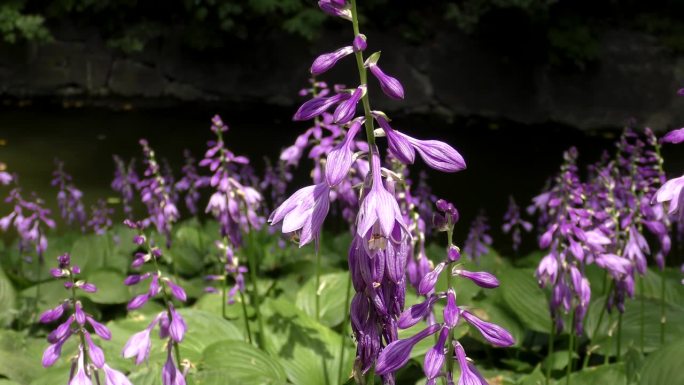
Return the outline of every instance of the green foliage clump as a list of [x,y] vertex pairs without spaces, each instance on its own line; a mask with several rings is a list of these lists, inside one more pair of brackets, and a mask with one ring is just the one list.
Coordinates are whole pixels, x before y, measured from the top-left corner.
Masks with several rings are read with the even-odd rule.
[[45,20],[43,16],[38,14],[28,14],[22,13],[23,2],[11,2],[0,5],[0,34],[5,42],[10,43],[14,43],[21,39],[32,41],[43,42],[51,39],[51,35],[44,24]]

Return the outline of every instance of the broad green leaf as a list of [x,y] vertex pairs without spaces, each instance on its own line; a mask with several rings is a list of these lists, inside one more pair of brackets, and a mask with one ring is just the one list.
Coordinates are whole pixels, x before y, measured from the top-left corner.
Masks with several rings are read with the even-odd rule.
[[[635,287],[636,295],[641,296],[659,301],[662,295],[663,275],[665,278],[665,299],[668,303],[681,306],[684,302],[684,285],[681,284],[681,274],[678,270],[670,269],[666,269],[665,273],[652,269],[648,269],[648,272],[643,277],[638,277]],[[643,286],[643,294],[642,291],[642,284]]]
[[[623,364],[604,365],[596,367],[590,367],[580,371],[572,373],[570,377],[570,384],[575,385],[601,385],[626,384],[625,374]],[[557,384],[565,384],[567,380],[565,377],[558,380]]]
[[347,293],[347,287],[350,273],[344,272],[337,273],[325,274],[320,277],[320,285],[318,289],[315,288],[315,277],[310,278],[306,283],[299,291],[297,295],[296,305],[312,318],[316,319],[316,292],[318,292],[319,298],[319,312],[320,322],[325,325],[331,327],[335,326],[343,322],[346,307]]
[[[22,384],[29,383],[42,373],[42,367],[41,362],[42,354],[42,350],[48,346],[48,343],[39,339],[31,338],[24,333],[7,330],[2,330],[0,333],[0,375]],[[69,348],[65,346],[65,351]],[[55,365],[59,366],[59,362]]]
[[[268,299],[262,307],[262,316],[266,331],[265,336],[266,349],[273,357],[278,357],[285,370],[288,380],[296,385],[318,385],[322,384],[337,385],[345,382],[350,374],[355,350],[349,337],[343,337],[312,319],[292,303],[283,299],[272,300]],[[345,343],[345,354],[341,356],[341,343]],[[338,377],[341,360],[342,366],[341,376]]]
[[500,282],[499,292],[503,301],[506,306],[521,322],[524,327],[531,330],[541,332],[548,332],[551,323],[546,296],[536,283],[533,269],[521,269],[509,268],[501,271],[498,275]]
[[125,277],[118,271],[108,268],[95,271],[88,275],[87,281],[96,285],[98,290],[94,293],[86,295],[93,301],[98,304],[120,304],[128,302],[132,297],[132,292],[129,288],[123,284]]
[[7,326],[11,323],[15,316],[17,309],[16,292],[11,282],[2,269],[0,269],[0,310],[0,325]]
[[684,338],[672,341],[672,342],[648,356],[643,363],[641,370],[641,385],[665,385],[684,384],[684,371],[682,365],[684,357]]
[[[543,361],[542,366],[545,371],[550,364],[552,369],[553,370],[561,370],[565,369],[568,365],[569,359],[569,353],[566,349],[562,351],[555,351],[552,355],[545,357]],[[577,354],[573,352],[573,359],[577,360],[578,356]]]
[[222,385],[228,383],[248,385],[272,385],[285,384],[287,380],[286,373],[280,362],[252,345],[241,341],[228,340],[217,342],[207,347],[202,354],[202,364],[195,378],[196,382],[206,385]]

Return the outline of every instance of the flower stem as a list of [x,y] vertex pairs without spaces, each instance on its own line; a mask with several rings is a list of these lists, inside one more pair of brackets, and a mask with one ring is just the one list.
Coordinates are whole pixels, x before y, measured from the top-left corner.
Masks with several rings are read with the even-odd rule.
[[616,362],[619,362],[621,358],[621,345],[622,325],[622,312],[618,312],[618,319],[617,340]]
[[[661,305],[660,332],[660,336],[661,344],[664,345],[665,343],[666,316],[666,306],[665,301],[666,283],[665,271],[663,267],[661,279],[661,292],[660,299]],[[642,352],[643,354],[643,349]]]
[[644,278],[642,275],[639,279],[639,287],[641,295],[640,302],[640,343],[640,350],[642,355],[644,354],[645,336],[645,307]]
[[257,340],[258,342],[258,347],[265,348],[264,341],[264,329],[263,322],[260,311],[260,301],[257,284],[257,275],[256,271],[257,267],[256,262],[256,242],[254,238],[254,231],[249,231],[250,248],[252,248],[251,252],[247,254],[249,266],[249,271],[253,289],[252,297],[256,315],[259,332]]
[[[446,346],[447,350],[446,359],[446,363],[447,373],[453,373],[455,350],[453,342],[454,338],[452,328],[449,333]],[[451,216],[448,216],[449,220],[447,233],[447,237],[448,245],[453,245],[453,224],[451,220]],[[447,290],[452,290],[452,275],[450,269],[447,269],[446,280],[447,278]]]
[[315,272],[315,286],[314,290],[315,300],[315,320],[320,322],[320,272],[321,260],[319,248],[317,245],[315,252],[316,263]]
[[574,340],[574,334],[573,329],[575,321],[575,313],[573,310],[571,318],[571,323],[568,329],[568,361],[566,373],[566,385],[571,385],[571,376],[573,364]]
[[343,378],[344,357],[346,346],[346,340],[345,336],[349,319],[350,314],[349,304],[351,293],[351,272],[348,275],[346,290],[345,301],[345,309],[341,332],[340,362],[339,363],[338,374],[338,378],[340,381],[340,383],[344,383]]
[[[86,343],[84,331],[83,326],[79,325],[78,334],[79,334],[82,351],[83,358],[84,368],[88,368],[88,347]],[[71,303],[75,310],[77,301],[76,297],[76,283],[73,271],[70,271],[71,287]]]
[[553,315],[549,318],[551,319],[549,333],[549,347],[547,356],[549,360],[546,369],[546,385],[550,385],[551,381],[551,375],[552,365],[551,358],[554,352],[555,329],[555,321]]
[[[374,151],[375,145],[375,140],[373,123],[368,92],[361,99],[364,110],[366,135],[369,146],[369,151]],[[355,55],[359,76],[360,84],[367,84],[367,72],[364,64],[363,53],[360,51],[356,51]],[[360,34],[357,8],[356,4],[356,0],[351,0],[352,24],[355,38]]]
[[242,291],[238,290],[240,296],[240,300],[243,313],[244,322],[249,344],[253,343],[250,327],[248,317],[247,309],[245,301],[244,293]]

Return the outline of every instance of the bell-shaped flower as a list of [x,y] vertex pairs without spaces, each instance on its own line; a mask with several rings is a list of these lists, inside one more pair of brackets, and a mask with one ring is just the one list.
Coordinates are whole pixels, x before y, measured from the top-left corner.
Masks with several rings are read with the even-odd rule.
[[435,295],[431,295],[428,299],[420,303],[411,306],[407,309],[402,312],[397,322],[398,328],[402,329],[406,329],[411,327],[415,325],[427,317],[432,308],[432,305],[436,302],[439,297]]
[[270,224],[275,225],[283,220],[282,233],[288,233],[299,232],[299,246],[301,247],[317,238],[329,209],[330,201],[330,187],[325,183],[319,184],[305,187],[297,191],[280,205],[271,215],[269,219]]
[[152,324],[145,329],[131,336],[126,343],[122,352],[122,356],[125,358],[137,357],[135,361],[137,365],[141,364],[149,355],[151,347],[151,342],[150,335],[152,328],[157,321],[155,320]]
[[176,366],[173,361],[171,353],[172,349],[169,345],[167,357],[167,360],[162,369],[162,385],[185,385],[186,383],[184,376]]
[[668,208],[668,212],[670,215],[679,214],[680,220],[684,214],[684,210],[681,209],[684,205],[684,196],[683,192],[684,184],[684,176],[675,178],[669,180],[658,189],[655,195],[655,200],[660,203],[669,202]]
[[384,113],[377,111],[373,111],[373,116],[385,133],[386,139],[387,137],[388,148],[390,152],[396,159],[405,164],[413,164],[415,160],[415,150],[405,136],[400,135],[389,125],[387,117]]
[[473,364],[468,361],[463,348],[458,342],[454,342],[456,356],[459,364],[460,370],[460,376],[458,381],[458,385],[488,385],[488,383],[477,370]]
[[389,239],[396,243],[402,242],[408,235],[408,231],[404,223],[403,216],[396,199],[390,192],[385,189],[381,175],[380,160],[377,149],[372,153],[371,166],[371,171],[372,185],[368,194],[364,197],[359,210],[357,218],[357,234],[368,241],[368,249],[372,252],[386,247],[387,241]]
[[87,374],[84,366],[84,362],[85,358],[82,351],[81,351],[77,360],[77,368],[76,372],[69,382],[69,385],[93,385],[89,375]]
[[333,114],[333,119],[334,123],[339,124],[345,124],[352,120],[356,114],[357,104],[365,94],[367,89],[366,85],[362,84],[355,89],[352,93],[350,98],[341,102],[336,108]]
[[354,52],[354,48],[351,46],[347,46],[340,48],[333,52],[323,54],[317,57],[314,61],[311,67],[310,71],[313,76],[319,75],[331,69],[341,59],[349,55]]
[[84,332],[85,339],[88,346],[88,354],[93,364],[98,368],[102,368],[105,363],[105,358],[104,353],[100,347],[94,344],[93,340],[88,332]]
[[550,283],[555,283],[559,268],[557,258],[555,254],[551,253],[542,258],[536,272],[537,279],[540,286],[544,287]]
[[394,372],[405,365],[409,360],[411,351],[416,344],[427,337],[435,333],[441,329],[442,325],[438,324],[434,324],[429,326],[415,335],[406,339],[393,341],[383,349],[378,357],[376,365],[376,373],[382,375]]
[[477,285],[481,287],[490,289],[495,288],[499,286],[499,282],[497,278],[493,274],[486,272],[472,272],[465,270],[454,270],[451,274],[456,275],[469,279]]
[[45,367],[49,367],[53,365],[59,358],[61,354],[61,350],[64,343],[68,340],[72,333],[69,329],[66,334],[60,339],[56,341],[50,345],[46,348],[43,354],[42,361],[42,365]]
[[441,331],[436,344],[426,352],[424,359],[423,371],[429,381],[439,376],[441,369],[445,362],[447,350],[445,346],[448,336],[451,330],[445,326]]
[[435,286],[440,275],[446,265],[445,262],[441,262],[431,271],[424,276],[421,280],[418,287],[418,293],[421,295],[426,295],[430,293],[434,290]]
[[355,52],[360,52],[364,51],[367,47],[367,40],[365,35],[363,34],[358,34],[360,35],[356,35],[353,41],[353,48]]
[[661,138],[661,142],[664,143],[668,143],[677,144],[683,142],[684,142],[684,128],[680,128],[680,129],[673,130],[669,132]]
[[330,107],[350,98],[351,96],[349,93],[343,92],[330,97],[316,97],[302,104],[295,114],[293,118],[296,121],[303,121],[312,119],[322,114],[330,108]]
[[169,334],[172,339],[176,342],[181,342],[187,329],[186,323],[182,317],[175,309],[171,304],[170,306],[171,320],[169,326]]
[[111,334],[110,330],[104,325],[98,322],[88,315],[86,318],[88,323],[90,324],[97,335],[101,338],[105,340],[110,340],[112,335]]
[[333,187],[342,182],[347,176],[353,163],[353,156],[352,145],[354,142],[354,138],[358,132],[362,124],[362,120],[354,120],[351,125],[343,140],[334,147],[328,154],[325,167],[325,175],[328,186]]
[[435,140],[419,140],[397,131],[397,134],[407,139],[408,141],[420,155],[424,162],[430,167],[439,171],[446,172],[456,172],[466,169],[466,164],[464,158],[454,148],[443,142]]
[[65,306],[67,306],[63,303],[52,309],[49,309],[42,313],[39,319],[39,323],[50,323],[56,321],[64,314]]
[[464,310],[460,313],[466,321],[477,329],[488,342],[496,346],[505,347],[513,345],[515,342],[513,336],[505,329],[495,324],[484,321],[475,316],[469,312]]
[[127,376],[122,373],[118,371],[113,369],[106,364],[105,364],[103,368],[105,376],[105,385],[133,385],[127,377]]
[[380,53],[376,52],[367,58],[365,65],[376,78],[379,82],[382,90],[387,96],[393,99],[399,100],[404,98],[404,89],[400,82],[395,78],[384,73],[377,63],[380,57]]
[[340,6],[339,1],[337,0],[319,0],[318,3],[319,6],[322,11],[330,15],[342,18],[349,21],[352,21],[352,15],[350,7],[348,5]]
[[450,288],[447,292],[447,303],[443,311],[443,317],[444,323],[447,328],[452,329],[457,325],[459,318],[459,314],[460,310],[456,303],[456,298],[455,291]]

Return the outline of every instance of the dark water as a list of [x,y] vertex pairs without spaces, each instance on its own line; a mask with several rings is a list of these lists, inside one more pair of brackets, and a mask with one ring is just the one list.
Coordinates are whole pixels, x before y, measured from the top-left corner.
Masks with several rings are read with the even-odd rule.
[[[8,145],[0,148],[0,161],[6,163],[10,171],[18,173],[25,191],[36,191],[54,208],[56,191],[49,185],[56,157],[63,160],[76,185],[84,191],[87,205],[99,198],[113,195],[109,187],[113,173],[112,154],[140,158],[139,138],[147,138],[159,157],[167,158],[179,175],[183,150],[188,148],[198,158],[202,155],[206,141],[212,137],[209,129],[211,116],[218,112],[230,127],[226,142],[235,153],[248,155],[257,170],[263,168],[263,157],[277,158],[281,148],[290,144],[307,125],[290,121],[294,107],[261,109],[226,105],[217,109],[180,107],[139,111],[115,111],[103,108],[67,109],[52,107],[34,107],[0,110],[0,138],[5,139]],[[453,144],[464,156],[468,164],[468,170],[455,174],[430,173],[430,180],[436,194],[454,202],[461,212],[462,218],[457,238],[464,239],[469,221],[483,208],[491,219],[496,239],[500,238],[498,229],[510,194],[524,207],[558,169],[563,151],[572,146],[578,147],[582,164],[596,161],[603,151],[612,151],[614,138],[619,134],[618,128],[587,132],[556,124],[525,125],[479,118],[460,118],[450,122],[435,117],[412,115],[394,118],[393,126],[415,137],[441,139]],[[684,157],[673,146],[664,148],[668,172],[677,173],[684,169]]]

